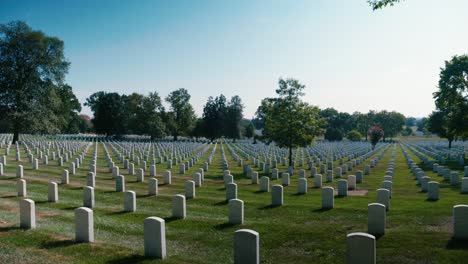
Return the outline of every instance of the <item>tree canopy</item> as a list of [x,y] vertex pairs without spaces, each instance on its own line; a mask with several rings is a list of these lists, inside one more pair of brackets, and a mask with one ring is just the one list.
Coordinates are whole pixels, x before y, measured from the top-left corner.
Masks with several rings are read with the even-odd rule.
[[167,120],[166,125],[168,130],[175,140],[177,140],[179,135],[188,135],[193,127],[194,123],[196,119],[194,111],[192,106],[189,101],[191,97],[187,90],[183,88],[181,88],[172,92],[167,96],[165,100],[170,104],[170,110],[167,114]]
[[[71,91],[71,87],[65,86],[64,79],[70,64],[64,57],[64,42],[55,37],[48,36],[43,32],[34,30],[23,21],[16,21],[0,25],[0,88],[0,109],[2,122],[14,133],[13,142],[17,141],[20,133],[59,133],[70,119],[62,115],[64,108],[69,113],[68,109],[72,111],[78,107],[69,104],[70,95],[65,94]],[[65,98],[64,102],[60,101]]]
[[301,100],[305,86],[299,83],[299,81],[294,79],[280,79],[278,83],[279,87],[276,91],[278,97],[274,98],[267,98],[263,99],[262,104],[257,111],[257,117],[262,119],[265,125],[263,135],[266,140],[275,142],[279,147],[285,147],[289,149],[289,165],[292,166],[292,149],[298,147],[306,146],[312,143],[313,140],[320,130],[319,114],[319,109],[306,103]]

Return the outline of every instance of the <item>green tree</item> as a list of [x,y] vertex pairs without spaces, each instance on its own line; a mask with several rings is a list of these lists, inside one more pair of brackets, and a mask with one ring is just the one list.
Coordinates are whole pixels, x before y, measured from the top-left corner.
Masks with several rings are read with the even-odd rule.
[[418,120],[417,120],[416,124],[417,128],[417,131],[424,132],[425,130],[428,118],[424,117],[425,118],[422,118]]
[[449,120],[446,116],[448,114],[441,111],[433,111],[429,116],[427,123],[428,130],[442,138],[446,138],[449,142],[449,148],[451,148],[452,143],[456,138],[456,131],[454,131],[453,126],[450,126],[450,124]]
[[356,130],[352,130],[348,132],[347,136],[348,140],[353,141],[360,141],[362,137],[361,133],[358,131]]
[[177,141],[179,135],[188,135],[192,128],[196,119],[196,117],[192,106],[189,101],[191,97],[187,90],[183,88],[181,88],[172,92],[167,96],[165,100],[170,104],[170,111],[166,114],[168,115],[167,122],[167,127],[173,137],[174,140]]
[[[449,139],[449,145],[451,148],[451,141],[456,139],[459,137],[465,137],[468,133],[468,55],[462,55],[460,56],[455,56],[449,61],[445,61],[445,67],[441,68],[440,79],[438,85],[438,90],[433,95],[436,106],[436,113],[433,113],[430,123],[431,131],[438,134],[440,136]],[[435,120],[441,123],[439,124],[434,124]]]
[[153,139],[165,136],[165,124],[163,123],[164,107],[162,106],[162,102],[157,92],[153,92],[146,96],[135,93],[130,95],[127,100],[130,117],[129,118],[129,125],[128,129],[129,133],[141,135],[149,135]]
[[396,3],[400,2],[402,0],[369,0],[367,1],[374,11],[378,9],[382,9],[384,7],[388,6],[392,6]]
[[385,132],[383,136],[383,138],[384,142],[387,136],[391,138],[396,136],[403,130],[403,126],[404,126],[406,122],[406,118],[400,113],[394,111],[390,112],[384,110],[379,112],[375,115],[374,123],[380,125]]
[[212,141],[225,135],[225,128],[226,130],[225,122],[227,114],[227,106],[226,97],[222,94],[215,98],[210,96],[207,102],[204,107],[203,112],[203,135]]
[[114,135],[119,136],[128,133],[128,122],[130,118],[129,110],[128,109],[129,105],[127,96],[123,95],[122,96],[117,93],[108,93],[100,91],[91,95],[90,97],[86,99],[85,105],[90,107],[94,114],[94,118],[92,120],[95,132],[99,134]]
[[42,32],[33,30],[24,22],[15,21],[7,24],[0,24],[0,110],[3,122],[9,124],[9,129],[13,130],[13,142],[17,142],[20,133],[51,132],[60,131],[60,123],[57,115],[61,100],[54,89],[63,85],[63,81],[70,64],[64,57],[64,42],[57,38],[48,36]]
[[254,136],[254,124],[253,126],[252,122],[249,122],[246,126],[244,130],[244,135],[245,137],[250,139],[251,138]]
[[243,105],[240,97],[236,95],[231,98],[227,105],[226,114],[226,118],[224,122],[225,128],[224,135],[229,138],[233,139],[233,141],[240,138],[241,134],[241,122],[243,117],[243,113],[244,105]]
[[298,147],[306,146],[311,144],[314,138],[319,132],[319,108],[308,105],[299,98],[304,95],[303,91],[305,87],[296,80],[292,79],[279,79],[279,87],[276,91],[278,98],[267,98],[262,101],[262,104],[257,111],[257,116],[261,116],[265,123],[263,132],[263,136],[266,140],[275,142],[280,147],[288,148],[289,152],[289,165],[292,166],[292,149]]
[[415,126],[417,121],[416,118],[412,117],[407,117],[406,120],[406,126],[409,127]]

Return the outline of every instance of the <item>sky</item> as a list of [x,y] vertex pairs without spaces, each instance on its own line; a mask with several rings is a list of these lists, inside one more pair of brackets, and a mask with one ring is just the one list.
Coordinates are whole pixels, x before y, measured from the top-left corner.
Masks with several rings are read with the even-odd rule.
[[[295,78],[306,86],[304,100],[321,108],[332,107],[343,112],[378,110],[398,111],[407,116],[424,117],[435,109],[432,93],[436,91],[440,69],[452,55],[468,54],[468,14],[468,0],[406,0],[394,6],[375,11],[371,9],[365,0],[178,0],[82,0],[78,1],[40,0],[0,0],[0,24],[15,20],[23,20],[33,28],[62,39],[65,44],[65,55],[71,66],[66,79],[82,104],[93,93],[99,91],[117,92],[121,94],[158,92],[162,99],[177,88],[186,88],[192,96],[191,102],[200,117],[208,97],[223,94],[227,97],[239,95],[245,106],[244,114],[246,118],[252,118],[263,97],[274,97],[279,78]],[[83,107],[82,113],[93,115],[88,107]]]

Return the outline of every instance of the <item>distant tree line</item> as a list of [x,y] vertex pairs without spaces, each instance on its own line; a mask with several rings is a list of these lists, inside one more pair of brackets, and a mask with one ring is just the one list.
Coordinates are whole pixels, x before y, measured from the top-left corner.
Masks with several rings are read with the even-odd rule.
[[[16,21],[0,25],[0,132],[14,134],[13,141],[17,141],[20,133],[68,134],[93,132],[109,136],[121,136],[127,134],[147,135],[154,139],[171,135],[175,141],[181,136],[204,137],[213,140],[222,137],[234,140],[244,137],[264,140],[290,149],[308,144],[317,136],[322,136],[329,141],[337,141],[346,138],[355,141],[368,137],[369,128],[377,126],[382,130],[382,140],[401,135],[410,135],[415,124],[419,131],[436,133],[441,137],[449,139],[449,148],[453,140],[468,138],[468,55],[455,56],[441,69],[438,90],[433,94],[437,109],[427,118],[420,119],[408,118],[397,112],[380,111],[358,112],[351,114],[340,112],[332,108],[320,109],[302,100],[304,85],[293,79],[280,79],[276,91],[277,97],[263,99],[253,120],[243,119],[244,106],[240,97],[236,95],[228,99],[223,95],[208,98],[201,117],[197,117],[190,102],[190,95],[186,89],[182,88],[173,91],[164,99],[169,105],[168,109],[164,108],[162,99],[156,91],[145,95],[134,93],[128,95],[102,91],[92,94],[84,103],[93,111],[93,118],[80,114],[81,106],[71,87],[64,81],[70,65],[64,55],[64,44],[62,40],[31,28],[24,22]],[[398,1],[379,1],[383,5]]]

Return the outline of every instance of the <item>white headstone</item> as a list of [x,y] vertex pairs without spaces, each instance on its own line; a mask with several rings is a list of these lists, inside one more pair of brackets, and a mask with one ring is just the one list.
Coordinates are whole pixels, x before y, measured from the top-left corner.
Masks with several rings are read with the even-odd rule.
[[80,208],[75,209],[75,238],[76,242],[93,242],[94,240],[94,230],[93,211],[92,209],[84,207],[80,207]]
[[166,259],[166,245],[165,224],[165,220],[161,218],[157,217],[149,217],[144,220],[144,251],[145,257],[153,258]]

